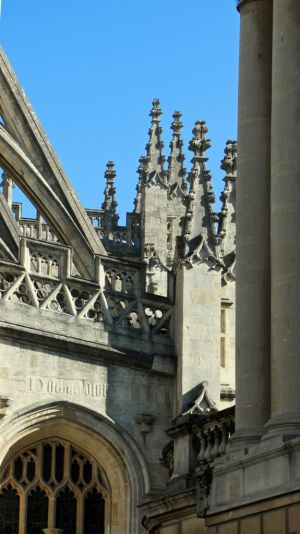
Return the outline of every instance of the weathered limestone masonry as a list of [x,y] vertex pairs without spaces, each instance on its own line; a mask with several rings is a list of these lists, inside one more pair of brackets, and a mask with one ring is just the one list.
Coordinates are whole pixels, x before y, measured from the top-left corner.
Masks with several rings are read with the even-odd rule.
[[[224,452],[233,423],[231,411],[219,417],[217,426],[212,427],[211,416],[230,406],[234,400],[235,216],[236,142],[227,141],[222,167],[225,173],[221,212],[216,215],[207,156],[210,143],[204,121],[196,122],[189,148],[193,155],[190,173],[184,167],[181,113],[173,114],[171,150],[166,167],[163,151],[159,101],[155,99],[150,113],[151,123],[145,156],[140,158],[137,191],[133,211],[127,214],[126,226],[118,225],[114,163],[109,161],[105,173],[106,183],[102,208],[84,209],[77,198],[2,50],[0,56],[0,165],[3,171],[0,199],[0,531],[22,534],[33,532],[82,534],[88,532],[119,534],[142,534],[169,494],[169,512],[185,509],[180,520],[182,532],[192,534],[192,528],[202,528],[204,520],[196,518],[195,479],[190,474],[211,448],[206,446],[212,432],[224,437],[215,448]],[[18,185],[37,209],[37,217],[29,219],[22,215],[22,205],[14,202],[13,191]],[[160,524],[168,525],[169,515],[165,514]]]

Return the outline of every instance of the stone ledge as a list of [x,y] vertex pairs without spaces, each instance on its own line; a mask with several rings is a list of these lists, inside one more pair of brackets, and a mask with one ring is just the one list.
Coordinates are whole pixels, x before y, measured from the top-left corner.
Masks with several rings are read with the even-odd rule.
[[300,438],[283,443],[278,437],[275,441],[264,442],[256,447],[252,454],[242,456],[234,452],[225,456],[223,464],[215,462],[212,486],[207,516],[238,508],[245,505],[269,499],[288,493],[300,490]]

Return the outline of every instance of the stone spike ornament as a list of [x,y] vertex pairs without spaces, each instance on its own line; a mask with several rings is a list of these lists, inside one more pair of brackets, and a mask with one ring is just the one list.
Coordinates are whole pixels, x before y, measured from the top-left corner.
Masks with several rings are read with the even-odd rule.
[[104,175],[106,180],[106,186],[104,192],[104,201],[102,205],[102,209],[104,212],[104,228],[111,228],[117,226],[118,221],[119,217],[116,211],[117,205],[118,205],[115,199],[116,189],[114,185],[114,181],[116,173],[113,161],[108,161],[106,170]]
[[211,177],[210,171],[206,169],[206,163],[208,159],[205,152],[211,147],[211,141],[206,136],[208,129],[205,121],[196,121],[193,131],[193,137],[189,144],[189,148],[194,154],[192,160],[192,169],[189,174],[188,178],[190,186],[187,203],[186,214],[183,227],[184,255],[188,255],[193,254],[195,248],[197,248],[199,239],[214,251],[215,245],[215,234],[216,236],[215,224],[218,218],[212,206],[215,201],[215,196],[212,190]]
[[137,172],[138,176],[138,182],[136,186],[136,196],[134,200],[134,213],[141,213],[141,203],[142,189],[142,185],[145,181],[147,165],[147,158],[142,156],[139,160],[139,165],[136,172]]
[[181,185],[183,191],[187,191],[186,176],[186,170],[184,164],[185,157],[182,150],[183,146],[183,141],[180,134],[183,124],[181,121],[181,112],[175,111],[173,115],[173,121],[171,125],[171,129],[173,130],[173,134],[172,139],[170,143],[170,155],[168,159],[168,174],[169,184],[171,187],[175,184]]
[[146,147],[147,156],[144,161],[147,166],[147,176],[146,181],[151,183],[155,174],[163,183],[166,182],[166,174],[164,167],[165,158],[163,154],[163,150],[164,144],[161,138],[162,133],[162,129],[160,125],[160,118],[162,111],[159,107],[160,102],[157,98],[153,100],[151,110],[149,114],[152,118],[149,133],[149,141]]
[[226,175],[224,178],[225,186],[220,198],[222,206],[219,216],[219,221],[217,238],[219,242],[223,256],[232,252],[235,248],[236,222],[236,188],[237,166],[237,143],[233,140],[227,140],[224,151],[225,155],[221,163],[221,169],[225,171]]

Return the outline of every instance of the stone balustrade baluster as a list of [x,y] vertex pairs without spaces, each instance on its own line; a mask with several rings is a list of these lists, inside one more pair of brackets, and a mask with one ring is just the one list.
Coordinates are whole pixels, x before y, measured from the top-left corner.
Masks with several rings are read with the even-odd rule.
[[205,453],[207,445],[207,441],[204,433],[202,431],[196,434],[200,441],[200,450],[197,457],[198,461],[200,462],[205,460]]
[[209,429],[205,431],[207,438],[207,447],[204,455],[204,459],[208,461],[212,459],[213,440],[213,434],[211,430]]
[[214,444],[212,450],[212,457],[215,458],[219,456],[220,454],[219,450],[221,442],[221,431],[219,426],[217,425],[213,428]]
[[226,424],[223,423],[221,427],[221,442],[219,448],[219,454],[221,455],[225,454],[228,442],[228,438],[229,432]]

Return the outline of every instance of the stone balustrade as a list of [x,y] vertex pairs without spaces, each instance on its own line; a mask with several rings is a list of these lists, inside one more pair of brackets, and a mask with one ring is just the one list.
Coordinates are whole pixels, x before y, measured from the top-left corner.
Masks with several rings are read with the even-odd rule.
[[[110,251],[136,251],[140,249],[140,238],[138,230],[130,230],[125,226],[118,226],[114,229],[110,230],[105,230],[102,225],[101,212],[87,210],[88,216],[100,240],[104,242],[106,249]],[[19,216],[21,211],[20,205],[14,204],[14,211],[19,228],[21,236],[32,239],[35,239],[52,243],[58,243],[59,241],[55,233],[46,222],[42,221],[41,217],[35,218],[22,218]]]
[[170,492],[182,491],[192,487],[199,486],[210,471],[213,461],[225,454],[228,448],[231,435],[234,431],[235,421],[235,407],[233,406],[223,410],[217,411],[204,411],[196,413],[186,413],[177,417],[173,422],[172,426],[168,429],[167,434],[173,439],[163,448],[161,463],[168,469],[170,479],[168,483],[168,487]]
[[32,239],[36,239],[52,243],[58,243],[58,238],[56,235],[47,223],[43,223],[36,219],[20,219],[18,223],[21,236]]
[[200,463],[205,461],[210,462],[226,453],[230,436],[234,431],[234,408],[228,408],[228,409],[217,412],[208,416],[207,421],[199,425],[199,428],[194,429],[200,444],[200,449],[197,458]]

